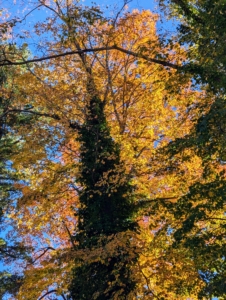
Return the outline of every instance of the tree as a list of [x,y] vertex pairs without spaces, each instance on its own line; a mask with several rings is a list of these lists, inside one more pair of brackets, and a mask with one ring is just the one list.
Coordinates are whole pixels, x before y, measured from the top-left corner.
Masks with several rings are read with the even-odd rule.
[[208,93],[213,93],[212,103],[203,104],[208,108],[206,112],[201,115],[191,133],[184,138],[171,143],[167,151],[171,157],[175,159],[178,154],[188,150],[197,155],[202,159],[203,172],[202,179],[190,187],[189,193],[180,199],[174,209],[176,218],[180,218],[186,216],[180,229],[175,232],[175,237],[178,244],[183,242],[187,248],[192,249],[192,255],[199,271],[200,276],[205,283],[204,287],[200,293],[200,297],[213,297],[211,296],[225,297],[225,261],[223,253],[225,246],[225,242],[223,237],[225,233],[225,201],[224,197],[225,181],[224,158],[224,131],[225,123],[224,119],[225,103],[225,42],[224,44],[225,5],[224,1],[171,1],[170,12],[180,19],[182,24],[178,26],[178,34],[177,38],[180,44],[187,45],[188,60],[185,66],[185,70],[194,74],[194,77],[198,83],[204,85]]
[[[10,113],[13,103],[13,99],[17,90],[14,84],[14,76],[19,72],[12,68],[5,67],[1,69],[0,80],[1,89],[0,106],[1,115],[0,122],[0,179],[0,194],[1,230],[4,232],[5,223],[7,223],[7,218],[6,216],[9,212],[9,207],[15,202],[15,198],[18,192],[13,184],[19,180],[16,172],[10,167],[10,160],[13,154],[19,150],[19,139],[18,141],[12,133],[16,130],[18,126],[22,126],[23,123],[29,122],[29,118],[20,114]],[[7,240],[2,238],[0,240],[0,260],[6,264],[9,264],[18,260],[25,260],[29,258],[29,249],[25,247],[22,242],[16,242],[12,243],[12,239]],[[10,273],[8,269],[3,269],[0,274],[0,294],[2,298],[6,293],[15,295],[18,291],[23,281],[23,276],[15,272],[14,274]],[[15,231],[15,224],[11,223],[11,227],[12,225]]]
[[224,43],[225,35],[225,5],[224,1],[201,1],[197,0],[191,1],[181,0],[163,1],[159,0],[160,4],[167,10],[170,16],[176,16],[180,22],[178,29],[178,34],[177,38],[181,44],[188,45],[188,59],[186,69],[192,72],[197,81],[204,83],[208,83],[209,88],[216,92],[221,91],[225,94],[225,41]]
[[[37,265],[30,265],[25,274],[25,281],[19,292],[19,299],[36,299],[52,290],[58,294],[65,293],[70,285],[70,270],[75,260],[74,274],[81,268],[86,275],[101,272],[96,277],[98,283],[110,268],[113,274],[109,282],[116,278],[115,269],[121,274],[113,287],[104,283],[99,296],[91,288],[87,289],[86,276],[79,278],[82,286],[95,297],[106,297],[103,290],[109,291],[113,296],[124,272],[129,272],[125,282],[134,285],[134,279],[137,286],[129,291],[145,299],[166,295],[185,297],[182,290],[165,288],[174,284],[178,276],[169,278],[164,270],[170,271],[168,263],[181,257],[174,267],[184,274],[183,285],[193,273],[192,287],[199,280],[198,275],[190,260],[190,267],[181,249],[167,257],[167,250],[172,241],[172,237],[166,234],[166,227],[173,222],[173,214],[164,215],[167,210],[158,211],[154,220],[148,217],[152,205],[177,199],[195,178],[187,173],[185,183],[181,189],[181,175],[173,177],[156,174],[162,163],[162,157],[152,165],[153,158],[157,153],[155,143],[168,144],[169,140],[184,136],[192,128],[194,120],[199,113],[199,107],[195,106],[187,112],[187,107],[202,100],[205,95],[191,89],[188,76],[182,82],[175,69],[170,71],[159,65],[149,64],[142,58],[112,48],[107,51],[87,54],[78,52],[80,58],[58,57],[32,69],[32,73],[24,74],[17,80],[23,94],[30,95],[27,99],[34,107],[28,112],[39,117],[33,127],[23,128],[20,134],[26,142],[23,146],[23,153],[14,158],[14,167],[27,176],[30,185],[21,185],[23,196],[18,202],[19,211],[12,214],[12,218],[20,220],[19,227],[20,233],[30,246],[40,241],[46,250],[41,257],[34,253]],[[160,50],[167,53],[167,49],[161,49],[155,31],[155,16],[147,12],[135,12],[118,19],[117,22],[109,21],[88,24],[84,21],[78,25],[75,18],[67,19],[65,15],[60,19],[66,20],[62,26],[64,34],[63,44],[67,49],[77,51],[81,44],[84,49],[96,46],[105,48],[109,41],[125,47],[136,53],[143,47],[146,52],[141,55],[155,56]],[[96,192],[87,204],[87,196],[90,188],[82,171],[90,164],[85,155],[95,155],[89,145],[95,142],[91,139],[87,140],[87,126],[89,122],[101,129],[100,151],[112,153],[113,157],[93,165],[96,169],[103,168],[97,188],[92,187]],[[108,180],[114,180],[117,188],[109,197],[120,218],[114,221],[114,212],[102,214],[98,211],[97,203],[104,203],[102,193],[106,196],[106,189],[110,189]],[[170,61],[181,61],[184,50],[175,44],[175,49],[169,56]],[[96,100],[101,122],[96,124],[89,104]],[[55,22],[50,22],[53,32],[61,32],[61,27]],[[129,226],[139,221],[140,235]],[[128,257],[132,257],[133,268],[122,269],[128,262]],[[63,42],[56,39],[53,49],[61,49]],[[87,246],[87,238],[93,232],[97,233]],[[74,279],[71,289],[74,294],[78,293]],[[149,224],[154,231],[160,232],[157,236],[147,230]],[[129,193],[122,203],[122,190]],[[74,16],[76,7],[71,6],[70,14]],[[94,139],[99,130],[93,132],[88,129]],[[103,108],[109,125],[104,123]],[[121,262],[119,259],[119,249],[123,253]],[[116,194],[120,203],[114,204]],[[131,217],[136,213],[132,219],[127,221],[121,219]],[[95,218],[99,213],[103,222]],[[110,220],[116,225],[109,228]],[[113,163],[117,166],[109,173]],[[80,147],[81,140],[87,147]],[[117,291],[127,293],[125,288]],[[120,153],[117,149],[116,144],[120,145]],[[126,212],[121,206],[129,207]],[[82,218],[83,214],[93,217]],[[77,234],[73,237],[74,227]],[[100,237],[100,230],[105,233]],[[18,98],[19,103],[25,100]],[[126,183],[128,177],[130,184]],[[161,261],[160,266],[156,261]]]
[[[78,249],[91,250],[96,247],[101,248],[107,247],[110,240],[115,240],[116,244],[115,249],[111,249],[112,254],[105,253],[105,259],[101,258],[96,262],[88,261],[80,262],[80,266],[75,268],[71,288],[71,293],[72,299],[112,299],[127,298],[129,294],[132,294],[136,283],[130,279],[131,268],[136,259],[136,254],[130,252],[130,244],[128,231],[133,231],[137,223],[133,219],[134,210],[132,200],[132,188],[129,183],[129,178],[125,175],[123,166],[120,162],[119,150],[118,146],[111,137],[104,113],[104,104],[92,88],[88,91],[91,95],[90,103],[87,109],[86,119],[79,132],[78,140],[81,144],[80,155],[81,167],[78,183],[80,183],[82,189],[79,193],[80,205],[78,212],[78,224],[76,228],[75,240],[78,244]],[[125,245],[117,245],[117,236],[127,231],[127,236],[124,241]]]
[[[212,130],[213,120],[207,118],[210,105],[214,108],[215,99],[212,94],[194,88],[191,75],[192,69],[184,66],[192,55],[177,43],[163,49],[155,30],[156,16],[147,11],[127,13],[110,20],[102,17],[96,8],[83,8],[68,1],[61,3],[54,1],[54,3],[38,2],[54,14],[46,21],[36,26],[36,32],[52,34],[52,40],[46,45],[53,55],[32,60],[36,64],[27,66],[27,71],[15,78],[19,90],[13,110],[34,117],[35,122],[18,128],[17,134],[21,141],[21,152],[12,156],[13,166],[25,180],[16,184],[22,195],[12,207],[10,217],[17,222],[19,235],[23,237],[26,246],[32,247],[32,263],[27,266],[23,283],[16,299],[43,299],[51,294],[69,298],[68,289],[73,299],[182,299],[203,297],[222,292],[215,287],[223,286],[223,252],[216,245],[223,244],[222,229],[216,226],[212,214],[217,214],[218,221],[224,218],[221,198],[215,196],[224,192],[224,178],[220,174],[223,165],[213,165],[207,154],[209,148],[202,147],[201,140],[210,143],[207,130],[196,132],[203,124]],[[2,65],[21,65],[29,62],[15,52],[12,60],[3,59]],[[217,243],[211,241],[216,235]]]

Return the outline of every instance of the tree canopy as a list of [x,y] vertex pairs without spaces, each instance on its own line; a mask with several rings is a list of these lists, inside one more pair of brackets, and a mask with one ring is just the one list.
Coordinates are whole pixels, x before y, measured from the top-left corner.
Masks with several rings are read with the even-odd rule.
[[[12,19],[2,18],[1,28],[2,44],[0,48],[1,83],[0,112],[0,173],[1,212],[3,216],[1,226],[6,238],[0,240],[0,256],[9,266],[0,276],[0,293],[3,299],[33,300],[50,299],[84,300],[131,299],[226,299],[225,236],[225,194],[226,190],[225,171],[225,84],[224,1],[211,1],[159,0],[160,7],[169,18],[178,18],[178,33],[163,39],[156,28],[159,16],[147,10],[126,10],[127,1],[113,16],[107,17],[98,6],[84,6],[78,1],[40,1],[26,8],[26,14]],[[46,19],[36,23],[28,33],[16,28],[36,10],[46,14]],[[14,45],[11,41],[14,34],[23,40],[23,44]],[[38,43],[37,49],[29,43],[29,37]],[[36,50],[39,56],[31,55]]]

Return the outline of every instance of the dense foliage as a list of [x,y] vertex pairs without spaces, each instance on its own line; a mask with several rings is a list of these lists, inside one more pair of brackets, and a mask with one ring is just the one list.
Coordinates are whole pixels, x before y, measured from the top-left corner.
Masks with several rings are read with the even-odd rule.
[[[24,19],[2,20],[0,33],[5,45],[1,49],[0,158],[0,179],[2,226],[3,232],[7,227],[6,238],[0,242],[0,255],[8,265],[10,272],[1,274],[0,291],[2,298],[23,300],[61,299],[162,299],[210,299],[216,296],[224,300],[226,296],[225,241],[225,194],[226,190],[225,167],[225,39],[225,6],[224,1],[190,1],[182,0],[160,1],[161,7],[169,17],[178,17],[178,35],[163,40],[156,32],[157,15],[147,11],[127,11],[123,9],[110,18],[105,17],[98,7],[84,7],[77,1],[37,1],[36,6],[27,8],[26,19],[38,8],[46,15],[48,19],[36,23],[30,34],[45,55],[28,59],[27,43],[17,48],[10,43],[12,31]],[[19,31],[19,37],[24,40],[23,31]]]

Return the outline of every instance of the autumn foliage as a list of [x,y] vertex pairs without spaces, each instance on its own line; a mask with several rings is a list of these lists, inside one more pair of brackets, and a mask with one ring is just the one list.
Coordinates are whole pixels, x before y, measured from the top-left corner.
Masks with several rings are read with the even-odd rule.
[[[224,257],[225,235],[225,192],[224,139],[219,128],[224,128],[225,103],[205,85],[195,86],[191,71],[183,71],[183,66],[188,60],[187,48],[177,41],[172,44],[163,44],[156,31],[157,15],[147,11],[125,11],[111,19],[104,18],[97,8],[83,8],[70,1],[38,1],[49,11],[48,22],[36,23],[35,34],[39,36],[48,32],[49,38],[45,45],[50,53],[55,53],[56,57],[21,66],[5,66],[8,82],[1,90],[1,99],[7,102],[7,106],[0,102],[0,110],[8,129],[0,141],[11,145],[10,135],[16,143],[9,156],[1,158],[6,174],[5,162],[10,161],[10,186],[17,192],[4,194],[9,201],[1,207],[6,218],[2,224],[8,228],[6,239],[18,241],[20,255],[16,256],[12,261],[14,276],[19,276],[17,290],[3,283],[9,299],[28,300],[61,298],[66,299],[208,299],[214,295],[225,295],[219,287],[225,285]],[[23,61],[22,57],[30,52],[15,50],[11,60]],[[78,53],[64,56],[60,54],[73,51]],[[100,49],[96,51],[81,51],[85,49]],[[5,248],[0,243],[0,255]],[[162,63],[167,60],[168,66]]]

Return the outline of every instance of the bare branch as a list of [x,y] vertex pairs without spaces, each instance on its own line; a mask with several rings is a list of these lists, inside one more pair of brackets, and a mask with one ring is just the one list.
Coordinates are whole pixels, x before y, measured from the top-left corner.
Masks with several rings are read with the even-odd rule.
[[20,22],[20,23],[26,19],[28,15],[29,15],[34,11],[43,5],[41,4],[37,6],[26,14],[23,18],[24,19],[17,20],[14,22]]
[[125,9],[126,5],[127,5],[131,2],[133,1],[131,0],[124,0],[123,6],[121,8],[116,15],[116,17],[114,19],[113,23],[113,27],[115,27],[117,21],[122,11]]
[[64,294],[61,294],[62,298],[65,300],[66,300],[66,296],[65,298]]
[[213,217],[209,218],[209,217],[202,220],[217,220],[226,221],[226,218],[218,218],[217,217],[213,218],[215,217],[211,218]]
[[65,222],[63,220],[62,223],[63,223],[70,238],[71,243],[74,249],[76,249],[76,245],[74,243],[73,237],[70,232]]
[[44,249],[38,250],[41,251],[43,250],[43,253],[39,255],[36,259],[32,261],[32,265],[33,264],[40,258],[44,255],[46,255],[44,254],[50,250],[56,250],[54,248],[49,246],[50,247],[48,247]]
[[162,65],[166,67],[168,67],[179,70],[179,69],[183,68],[181,66],[173,64],[172,63],[161,60],[156,59],[152,58],[150,58],[146,55],[145,55],[128,50],[122,48],[117,46],[118,45],[114,45],[112,49],[118,50],[119,51],[130,55],[139,58],[141,58],[149,62],[150,62]]
[[61,15],[54,9],[46,4],[45,4],[43,0],[38,1],[42,4],[41,5],[45,7],[53,12],[61,19],[62,19]]
[[52,293],[54,293],[58,291],[56,290],[52,290],[47,292],[37,300],[41,300],[45,298],[44,297]]
[[126,49],[124,49],[116,45],[105,47],[90,48],[73,51],[69,51],[62,53],[43,57],[39,58],[29,59],[31,60],[26,60],[22,58],[21,57],[22,61],[16,61],[4,60],[0,62],[0,66],[15,65],[23,65],[31,63],[39,62],[56,58],[63,57],[70,55],[74,55],[77,54],[81,55],[85,53],[96,52],[104,51],[109,50],[117,50],[124,53],[132,56],[137,58],[141,58],[149,62],[158,64],[163,66],[172,68],[178,70],[182,69],[183,67],[172,63],[157,59],[148,57],[147,55],[142,55],[144,54],[134,52]]

